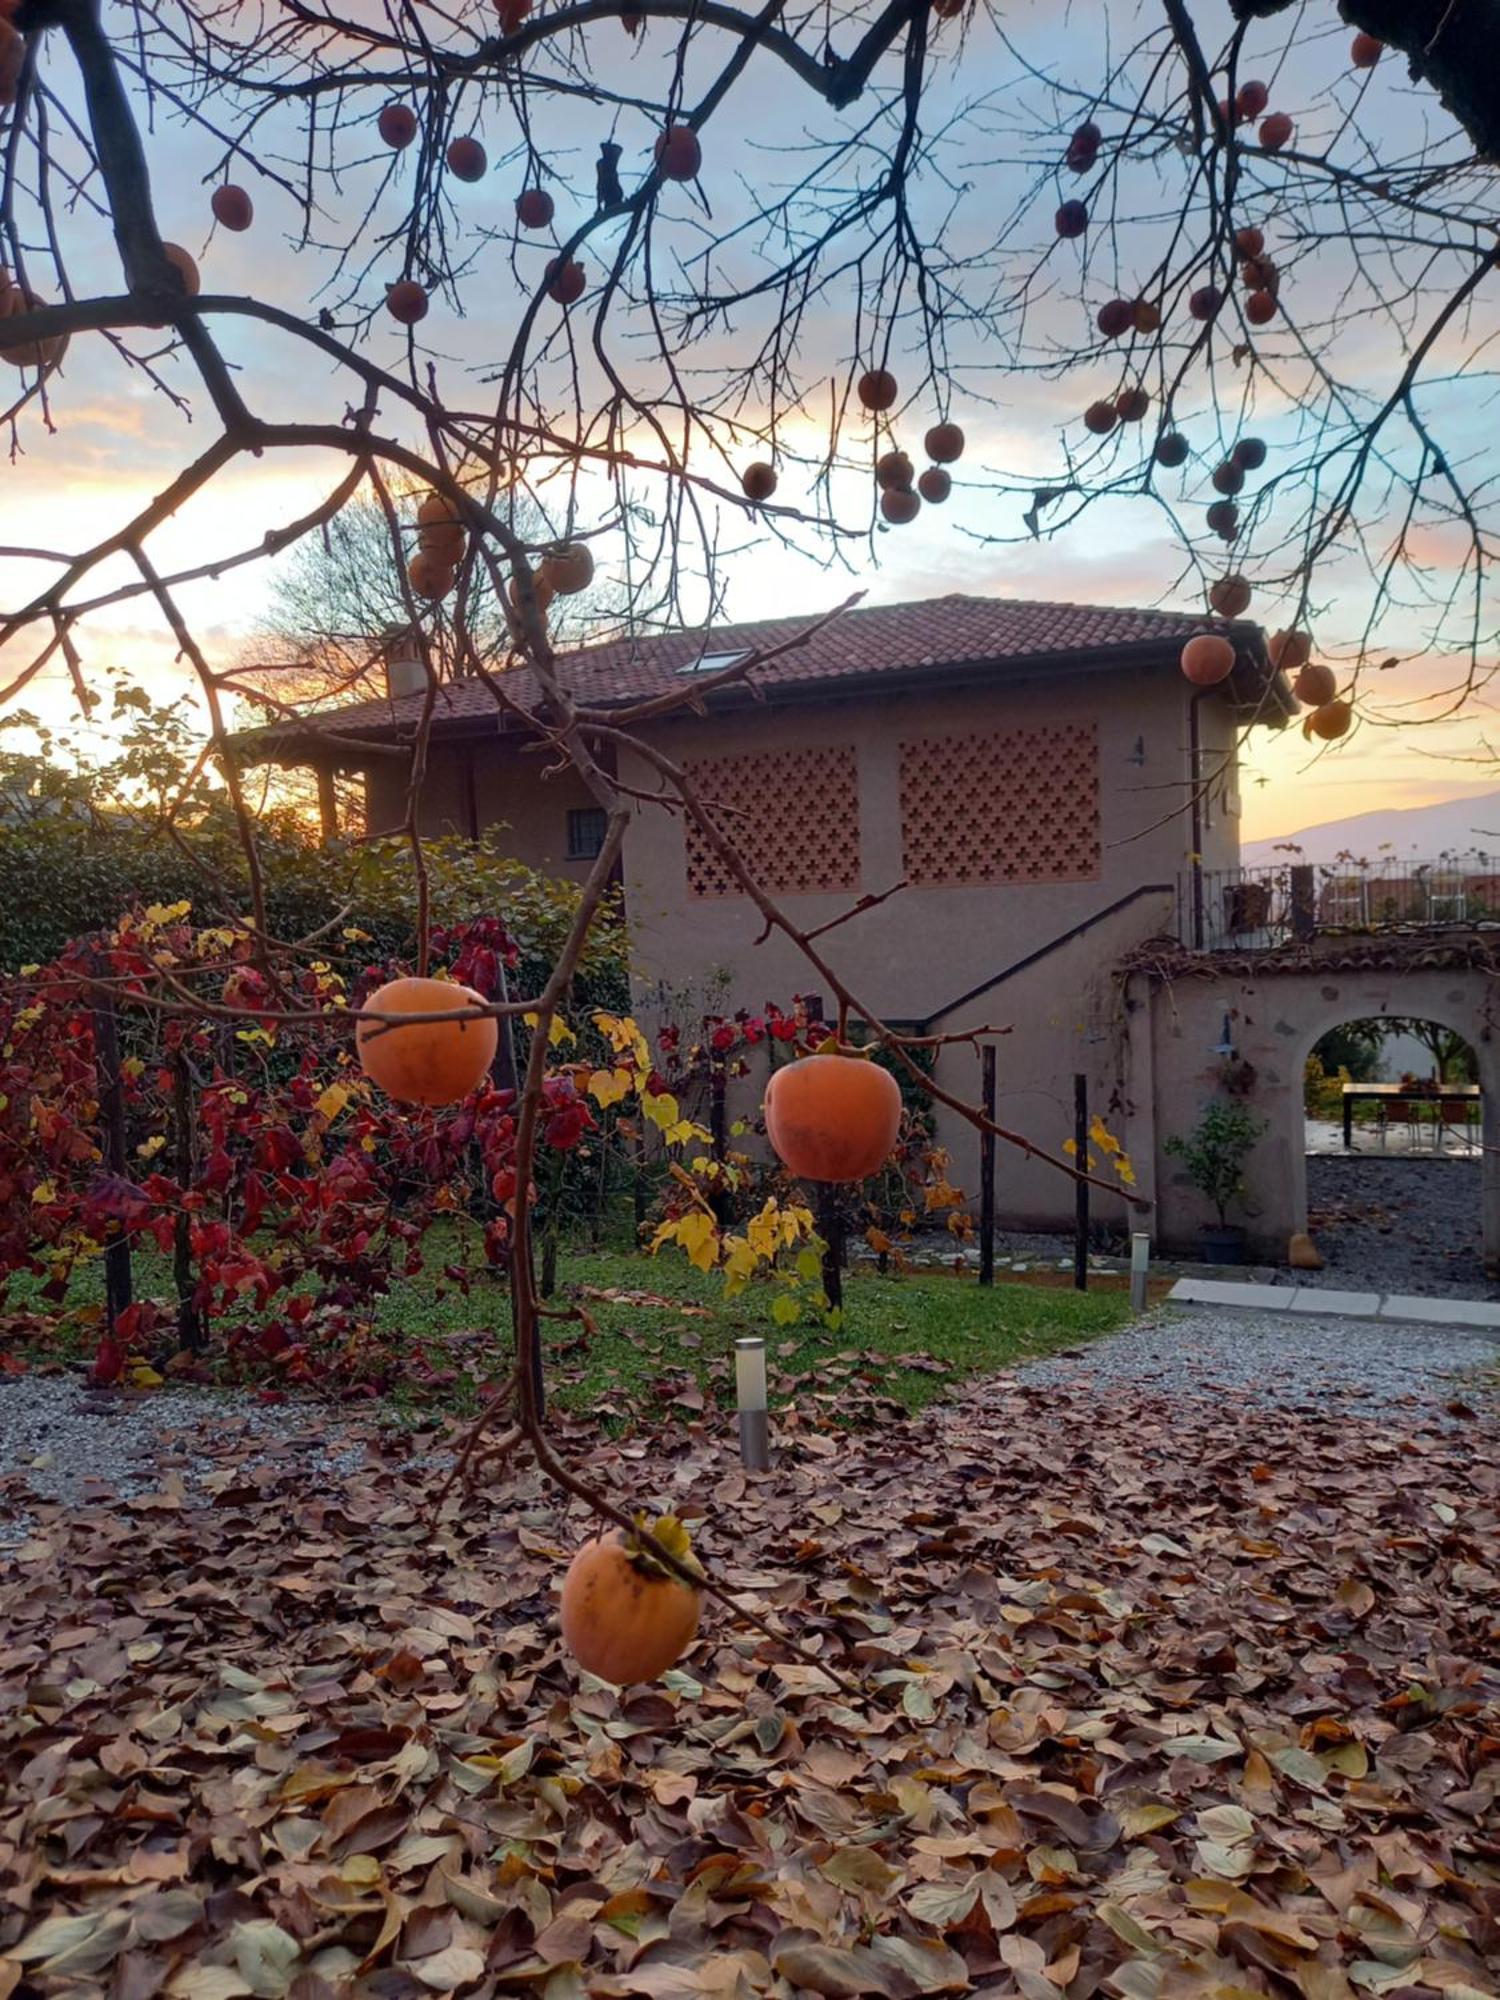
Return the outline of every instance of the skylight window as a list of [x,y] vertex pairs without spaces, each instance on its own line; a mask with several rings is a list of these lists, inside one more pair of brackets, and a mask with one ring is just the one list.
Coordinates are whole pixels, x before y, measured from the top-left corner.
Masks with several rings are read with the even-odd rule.
[[737,651],[713,653],[703,655],[682,665],[676,670],[679,675],[692,676],[716,673],[732,666],[747,656],[746,649]]

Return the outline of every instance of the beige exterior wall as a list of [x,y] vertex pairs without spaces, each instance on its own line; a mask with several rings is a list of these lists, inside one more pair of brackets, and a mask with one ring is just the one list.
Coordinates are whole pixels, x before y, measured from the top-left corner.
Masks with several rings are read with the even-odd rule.
[[[673,724],[659,739],[677,761],[822,745],[855,747],[859,771],[860,867],[855,890],[780,897],[793,921],[809,929],[842,912],[859,893],[886,891],[904,875],[899,773],[902,741],[1062,724],[1096,724],[1102,833],[1099,872],[1089,880],[910,888],[838,929],[822,949],[862,1002],[886,1017],[923,1018],[1142,883],[1175,881],[1191,850],[1191,829],[1182,811],[1189,763],[1186,686],[1174,666],[1152,671],[1092,675],[990,689],[741,711]],[[737,1005],[816,989],[816,977],[795,947],[778,936],[757,947],[761,919],[744,896],[693,897],[686,887],[686,832],[678,816],[642,810],[626,843],[626,897],[643,981],[677,983],[706,966],[728,969]],[[640,760],[621,775],[640,786],[654,781]]]
[[[523,754],[514,740],[498,739],[493,743],[436,744],[431,749],[418,818],[423,836],[468,835],[502,822],[507,830],[506,847],[517,859],[545,874],[582,880],[591,865],[587,859],[568,859],[568,810],[595,804],[581,778],[570,765],[547,774],[548,760],[539,754]],[[404,762],[382,759],[371,768],[366,785],[367,824],[373,833],[401,825],[406,815],[409,774]]]
[[[999,1120],[1054,1153],[1072,1134],[1072,1075],[1089,1075],[1091,1104],[1117,1133],[1124,1128],[1127,1027],[1115,967],[1124,952],[1172,922],[1172,889],[1193,855],[1190,693],[1171,656],[1158,666],[963,689],[742,708],[659,725],[656,742],[679,763],[792,753],[812,775],[794,838],[815,841],[827,813],[819,790],[834,771],[857,784],[857,832],[849,840],[847,887],[777,896],[795,923],[810,930],[847,910],[860,894],[886,892],[906,873],[901,794],[902,744],[1052,729],[1093,729],[1097,744],[1099,843],[1096,869],[1085,879],[910,886],[831,933],[818,948],[866,1009],[897,1022],[940,1015],[937,1031],[961,1034],[985,1025],[1008,1030],[998,1041]],[[626,840],[623,875],[636,964],[636,1008],[649,1018],[661,988],[727,1012],[827,989],[798,949],[778,934],[758,944],[762,918],[745,895],[691,893],[687,831],[680,815],[640,806]],[[433,747],[422,806],[422,831],[463,833],[504,820],[516,857],[547,873],[581,876],[588,864],[566,860],[568,808],[591,803],[572,770],[544,778],[542,760],[503,740]],[[1204,801],[1198,832],[1205,868],[1230,868],[1238,859],[1237,779],[1233,773],[1234,718],[1216,695],[1198,701],[1199,769],[1207,776],[1229,752],[1229,770]],[[1072,1180],[1002,1143],[996,1160],[999,1215],[1012,1227],[1058,1226],[1072,1219]],[[980,1140],[960,1114],[938,1107],[938,1136],[954,1156],[953,1179],[977,1199]],[[405,772],[393,761],[372,771],[367,794],[372,828],[398,824],[405,812]],[[980,1061],[972,1045],[944,1051],[937,1081],[956,1096],[977,1103]],[[1083,933],[993,990],[964,1001],[971,990],[1083,923]],[[658,788],[647,760],[624,756],[620,777],[643,791]],[[983,812],[986,801],[956,796],[938,804],[958,816]],[[1124,1199],[1096,1197],[1100,1221],[1124,1221]],[[1023,788],[1048,775],[1017,767],[1012,782]],[[1127,896],[1128,905],[1090,924]]]

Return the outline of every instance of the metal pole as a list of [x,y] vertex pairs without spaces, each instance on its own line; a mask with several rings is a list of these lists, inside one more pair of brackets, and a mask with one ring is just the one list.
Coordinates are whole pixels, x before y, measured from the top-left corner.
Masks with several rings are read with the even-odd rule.
[[[117,1022],[113,995],[104,989],[95,1007],[94,1021],[97,1080],[106,1165],[111,1173],[122,1178],[127,1172],[124,1104]],[[133,1296],[130,1242],[119,1222],[107,1226],[104,1250],[106,1327],[113,1334],[117,1318],[131,1305]],[[96,957],[95,970],[104,970]]]
[[[996,1140],[993,1128],[981,1132],[980,1175],[980,1249],[979,1282],[981,1286],[994,1286],[995,1186]],[[982,1048],[982,1111],[991,1128],[996,1117],[996,1049],[992,1043]]]
[[[178,1339],[183,1348],[196,1352],[204,1345],[201,1317],[194,1302],[195,1278],[191,1244],[191,1218],[184,1205],[174,1218],[174,1280],[178,1301]],[[175,1140],[174,1171],[184,1198],[190,1191],[194,1173],[194,1111],[192,1077],[186,1052],[180,1047],[173,1051],[172,1063]]]
[[1075,1222],[1074,1287],[1081,1291],[1087,1289],[1088,1280],[1089,1204],[1089,1185],[1085,1175],[1088,1152],[1089,1117],[1086,1074],[1077,1073],[1074,1077],[1075,1139],[1075,1165],[1079,1172],[1075,1184]]
[[1134,1313],[1142,1313],[1147,1307],[1150,1251],[1150,1235],[1144,1232],[1133,1232],[1131,1239],[1130,1292],[1131,1308]]
[[770,1465],[764,1338],[756,1336],[735,1339],[735,1358],[740,1448],[742,1461],[747,1470],[765,1471]]

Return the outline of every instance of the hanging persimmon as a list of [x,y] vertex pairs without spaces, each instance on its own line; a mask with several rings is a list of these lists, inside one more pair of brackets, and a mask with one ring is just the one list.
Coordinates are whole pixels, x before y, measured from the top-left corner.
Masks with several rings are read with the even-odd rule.
[[1190,638],[1183,647],[1180,657],[1181,670],[1189,681],[1200,687],[1211,687],[1224,681],[1233,670],[1237,653],[1233,642],[1220,634],[1202,633]]
[[1311,656],[1312,642],[1310,635],[1300,630],[1277,630],[1268,643],[1268,655],[1272,666],[1287,672],[1293,672],[1306,665]]
[[1235,573],[1217,579],[1210,588],[1209,599],[1212,609],[1224,617],[1231,619],[1239,618],[1247,610],[1252,599],[1251,587],[1242,575]]
[[467,534],[453,503],[443,495],[433,492],[422,501],[417,512],[419,548],[423,551],[454,568],[461,561],[467,549]]
[[468,1005],[484,1005],[482,997],[468,987],[432,978],[403,977],[381,987],[366,1000],[356,1023],[356,1051],[362,1071],[397,1102],[440,1106],[458,1102],[482,1081],[493,1063],[498,1044],[497,1020],[491,1015],[445,1020],[385,1021],[377,1017],[449,1013]]
[[[683,1656],[697,1632],[702,1593],[663,1562],[639,1534],[618,1530],[584,1543],[575,1554],[564,1577],[561,1596],[561,1624],[564,1643],[579,1665],[600,1679],[622,1687],[655,1680]],[[652,1534],[691,1571],[702,1574],[685,1529],[674,1516],[664,1516],[656,1522]]]
[[1302,667],[1293,685],[1293,690],[1299,702],[1311,708],[1320,708],[1333,701],[1337,691],[1337,678],[1333,669],[1324,662],[1309,662]]
[[437,553],[419,549],[411,558],[407,566],[408,581],[414,594],[425,599],[435,601],[445,596],[453,589],[456,579],[456,565]]
[[774,1150],[789,1171],[800,1178],[821,1182],[862,1181],[881,1167],[897,1143],[902,1107],[900,1089],[891,1073],[868,1059],[832,1054],[811,1055],[775,1071],[767,1086],[763,1106],[767,1135]]
[[548,550],[541,561],[540,573],[556,595],[565,596],[578,594],[588,589],[593,581],[595,570],[593,553],[587,543],[573,542]]
[[1350,701],[1336,699],[1319,706],[1304,721],[1304,734],[1326,741],[1334,741],[1345,735],[1352,724],[1353,710]]

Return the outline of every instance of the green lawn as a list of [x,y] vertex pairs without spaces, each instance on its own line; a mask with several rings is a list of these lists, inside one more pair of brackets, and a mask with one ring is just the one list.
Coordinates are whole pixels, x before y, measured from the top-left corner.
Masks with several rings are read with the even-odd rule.
[[[726,1302],[721,1281],[693,1270],[681,1256],[665,1250],[658,1256],[563,1251],[554,1306],[576,1305],[589,1315],[592,1332],[576,1321],[550,1321],[546,1330],[549,1370],[559,1404],[616,1413],[681,1403],[685,1388],[690,1409],[697,1391],[710,1400],[732,1400],[732,1354],[735,1337],[758,1333],[766,1338],[773,1401],[817,1386],[820,1375],[889,1396],[911,1410],[920,1407],[968,1375],[988,1372],[1110,1332],[1129,1319],[1128,1301],[1122,1294],[1006,1286],[983,1291],[973,1279],[939,1274],[845,1277],[845,1323],[835,1332],[819,1324],[780,1327],[771,1318],[772,1289],[756,1285]],[[383,1302],[380,1320],[449,1345],[456,1359],[464,1355],[486,1310],[481,1295],[443,1297],[418,1284]],[[504,1293],[492,1294],[497,1333],[505,1337]]]
[[[732,1352],[736,1336],[764,1334],[773,1402],[792,1394],[822,1396],[856,1414],[882,1397],[916,1410],[964,1378],[1085,1341],[1119,1327],[1130,1315],[1123,1294],[1007,1284],[983,1291],[972,1278],[933,1273],[898,1277],[852,1274],[845,1278],[845,1322],[836,1332],[818,1323],[782,1327],[772,1321],[773,1288],[757,1284],[726,1301],[720,1279],[697,1272],[671,1249],[656,1256],[563,1249],[553,1307],[578,1306],[590,1319],[548,1319],[545,1332],[549,1382],[557,1403],[619,1421],[672,1409],[680,1414],[733,1398]],[[395,1404],[407,1410],[436,1400],[463,1411],[476,1405],[477,1385],[501,1370],[510,1339],[504,1285],[480,1278],[467,1297],[438,1277],[445,1258],[434,1251],[428,1273],[395,1289],[376,1309],[374,1331],[397,1357],[419,1346],[429,1367],[447,1378],[431,1386],[414,1376],[396,1389]],[[74,1322],[71,1308],[98,1306],[101,1273],[97,1265],[79,1273],[55,1330],[33,1356],[89,1353],[98,1334],[95,1313]],[[137,1297],[171,1295],[168,1261],[144,1250],[134,1259]],[[12,1286],[8,1304],[37,1306],[24,1280]]]

